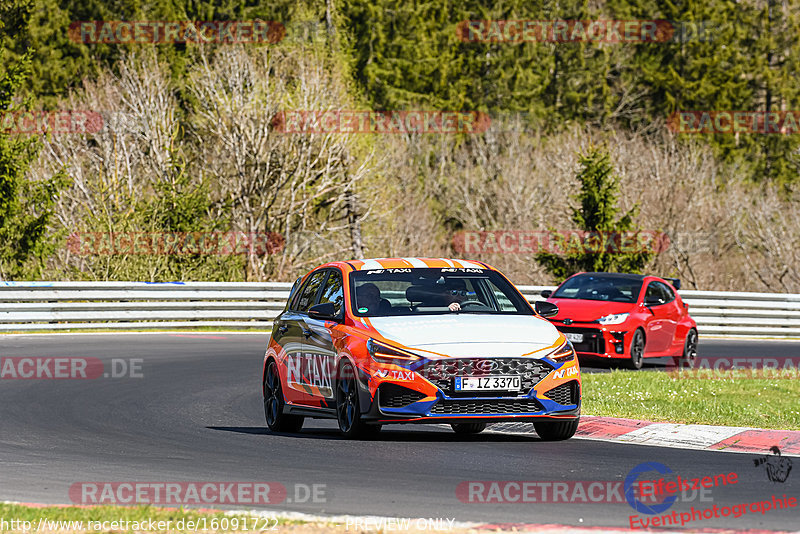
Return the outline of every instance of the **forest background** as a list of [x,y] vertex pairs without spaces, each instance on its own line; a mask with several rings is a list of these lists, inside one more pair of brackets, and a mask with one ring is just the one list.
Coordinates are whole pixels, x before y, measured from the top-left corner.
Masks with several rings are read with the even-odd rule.
[[[667,235],[669,243],[633,269],[682,279],[684,288],[800,292],[800,135],[796,133],[679,133],[670,118],[680,111],[737,111],[780,112],[800,110],[800,5],[776,0],[597,1],[283,0],[270,1],[134,0],[0,0],[0,279],[97,280],[291,280],[318,264],[335,259],[396,256],[465,257],[490,262],[521,284],[547,284],[564,277],[533,251],[499,247],[484,241],[480,252],[462,250],[464,231],[489,236],[579,230],[580,209],[599,167],[606,195],[593,205],[607,217],[606,230],[628,228]],[[473,133],[288,133],[277,126],[282,112],[339,110],[479,112],[490,118],[485,128]],[[259,43],[86,43],[69,30],[82,21],[256,21],[280,23],[281,38]],[[611,42],[587,40],[507,42],[488,32],[478,39],[464,38],[465,21],[667,21],[675,31],[659,42]],[[103,244],[99,236],[277,236],[278,246],[246,247],[233,253],[157,253]],[[57,112],[65,110],[91,112],[103,118],[97,131],[22,135],[13,130],[23,112]]]

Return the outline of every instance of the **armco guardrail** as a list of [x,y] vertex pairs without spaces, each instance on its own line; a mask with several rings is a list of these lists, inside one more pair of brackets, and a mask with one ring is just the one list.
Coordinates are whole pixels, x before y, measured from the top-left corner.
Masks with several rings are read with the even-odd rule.
[[0,331],[70,329],[83,328],[125,329],[176,327],[252,327],[269,329],[273,318],[283,309],[291,287],[291,283],[235,283],[193,282],[179,283],[103,282],[0,282]]
[[[187,282],[182,283],[102,282],[0,282],[0,331],[25,331],[88,328],[111,329],[132,329],[178,327],[252,327],[269,329],[272,320],[284,306],[291,284],[278,282],[246,283]],[[800,337],[800,294],[693,291],[680,291],[698,325],[701,335],[750,335],[778,337]],[[551,286],[519,286],[522,293],[531,301],[540,299],[540,290],[555,289]]]

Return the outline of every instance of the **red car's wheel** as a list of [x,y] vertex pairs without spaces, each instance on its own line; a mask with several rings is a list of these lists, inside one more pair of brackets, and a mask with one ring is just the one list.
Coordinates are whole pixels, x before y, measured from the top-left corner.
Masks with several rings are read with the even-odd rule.
[[630,350],[630,358],[628,362],[629,367],[636,370],[641,369],[643,362],[645,343],[645,337],[643,332],[641,329],[637,329],[634,333],[631,341]]
[[683,353],[681,357],[674,358],[675,365],[680,369],[694,369],[697,353],[698,335],[696,329],[692,328],[687,333],[685,340]]

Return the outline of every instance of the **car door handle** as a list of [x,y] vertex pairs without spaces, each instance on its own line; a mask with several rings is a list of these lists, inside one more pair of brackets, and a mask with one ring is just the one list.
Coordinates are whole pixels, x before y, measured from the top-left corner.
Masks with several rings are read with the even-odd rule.
[[304,329],[303,331],[303,335],[307,338],[311,336],[313,334],[312,330],[308,329]]

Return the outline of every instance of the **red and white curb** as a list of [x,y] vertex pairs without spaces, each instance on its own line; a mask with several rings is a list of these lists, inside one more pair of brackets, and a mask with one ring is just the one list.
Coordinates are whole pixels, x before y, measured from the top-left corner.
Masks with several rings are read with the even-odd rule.
[[[748,453],[764,453],[774,446],[779,448],[782,455],[793,456],[800,456],[800,431],[782,430],[769,430],[744,427],[733,427],[691,424],[663,423],[640,420],[593,416],[581,416],[581,420],[574,438],[673,448]],[[534,433],[532,425],[519,423],[502,423],[491,426],[491,431],[505,433]]]

